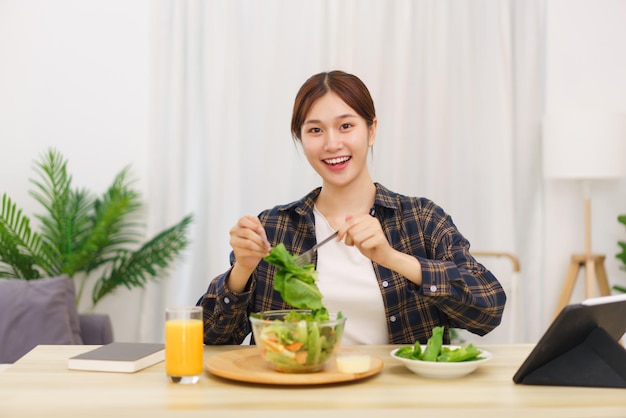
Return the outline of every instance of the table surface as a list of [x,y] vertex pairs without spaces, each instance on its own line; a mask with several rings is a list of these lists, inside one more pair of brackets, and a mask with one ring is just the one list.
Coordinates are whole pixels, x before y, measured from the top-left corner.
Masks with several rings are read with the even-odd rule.
[[[524,345],[485,345],[480,347],[493,353],[492,359],[467,377],[450,380],[429,379],[413,374],[389,354],[395,345],[348,347],[377,356],[384,360],[384,366],[380,373],[366,379],[349,382],[308,386],[285,386],[245,383],[221,378],[206,372],[196,385],[178,385],[169,382],[165,375],[163,362],[133,374],[73,371],[67,369],[67,358],[94,348],[96,346],[39,346],[0,374],[0,418],[33,416],[42,417],[73,416],[92,417],[116,415],[162,417],[174,416],[231,417],[253,416],[258,417],[392,417],[523,417],[626,417],[626,389],[516,385],[511,378],[534,346]],[[204,353],[204,361],[215,354],[247,346],[206,346]]]

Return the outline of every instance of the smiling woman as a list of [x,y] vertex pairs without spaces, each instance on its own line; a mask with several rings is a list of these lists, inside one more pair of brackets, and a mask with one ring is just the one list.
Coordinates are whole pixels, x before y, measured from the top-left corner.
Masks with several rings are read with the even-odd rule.
[[207,291],[197,303],[205,308],[205,344],[241,343],[250,330],[248,318],[256,313],[297,307],[302,299],[289,297],[284,291],[285,272],[274,263],[276,248],[288,256],[300,254],[336,231],[338,237],[314,253],[311,266],[317,270],[313,285],[321,289],[323,307],[330,312],[341,312],[347,317],[342,344],[373,344],[427,342],[433,328],[440,326],[440,339],[450,343],[449,327],[463,328],[480,335],[486,334],[500,323],[506,297],[497,279],[473,258],[469,251],[469,243],[456,228],[450,216],[429,199],[398,195],[372,180],[366,161],[369,149],[375,142],[377,124],[374,103],[365,84],[356,76],[342,71],[332,71],[312,75],[300,88],[295,99],[291,127],[294,140],[300,143],[310,164],[320,177],[322,185],[299,200],[264,211],[258,217],[244,216],[230,229],[231,259],[232,266],[228,271],[212,280]]

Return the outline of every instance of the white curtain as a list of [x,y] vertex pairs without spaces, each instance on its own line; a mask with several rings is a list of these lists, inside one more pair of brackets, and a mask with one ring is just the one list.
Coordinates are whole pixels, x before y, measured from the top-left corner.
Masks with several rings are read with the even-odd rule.
[[339,68],[358,75],[369,87],[376,103],[379,127],[371,164],[374,179],[397,192],[430,198],[445,208],[476,250],[505,251],[518,255],[521,263],[526,316],[519,340],[536,340],[543,306],[531,289],[540,286],[542,267],[542,187],[539,152],[539,119],[542,103],[542,60],[544,0],[505,1],[501,0],[325,0],[305,1],[281,0],[162,0],[152,3],[154,44],[151,155],[149,202],[152,225],[170,224],[189,212],[194,214],[192,245],[180,266],[162,284],[151,284],[143,295],[140,339],[161,339],[161,318],[165,305],[196,303],[211,279],[228,268],[229,230],[239,217],[300,198],[320,182],[299,149],[292,143],[289,126],[293,101],[298,88],[311,74]]

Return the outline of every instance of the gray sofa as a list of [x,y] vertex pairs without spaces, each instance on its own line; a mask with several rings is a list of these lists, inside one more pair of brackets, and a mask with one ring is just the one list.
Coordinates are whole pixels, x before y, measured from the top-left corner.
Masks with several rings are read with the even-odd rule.
[[113,342],[113,335],[112,324],[109,316],[105,314],[98,314],[95,313],[91,314],[79,314],[80,332],[83,344],[88,345],[101,345]]
[[50,345],[83,344],[98,345],[110,343],[114,339],[111,321],[108,315],[100,314],[78,314],[76,307],[74,282],[66,276],[36,280],[0,279],[0,363],[13,363],[36,346],[42,344]]

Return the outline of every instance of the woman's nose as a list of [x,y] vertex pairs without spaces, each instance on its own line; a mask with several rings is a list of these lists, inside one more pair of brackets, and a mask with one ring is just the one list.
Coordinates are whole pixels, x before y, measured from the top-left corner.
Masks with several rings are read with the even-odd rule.
[[340,134],[332,131],[328,131],[326,135],[324,147],[325,151],[332,151],[340,149],[344,146],[343,145]]

